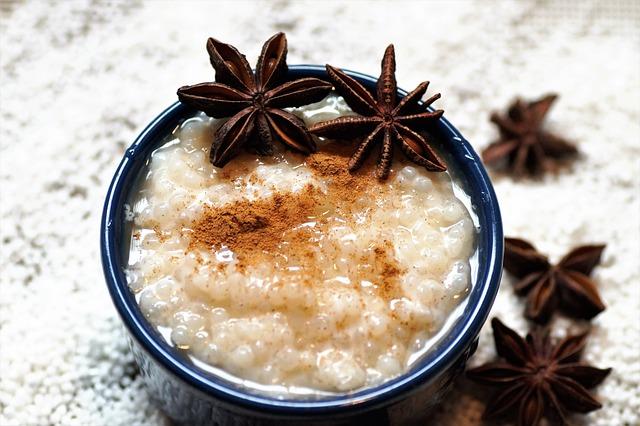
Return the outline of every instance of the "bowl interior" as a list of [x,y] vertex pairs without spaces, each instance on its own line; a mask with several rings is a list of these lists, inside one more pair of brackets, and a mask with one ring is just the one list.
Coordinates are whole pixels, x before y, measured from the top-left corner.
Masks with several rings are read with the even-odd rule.
[[[123,268],[124,218],[124,205],[140,171],[145,165],[149,155],[159,142],[193,111],[177,102],[151,122],[127,151],[114,177],[105,203],[101,233],[101,248],[104,272],[112,299],[131,335],[164,367],[193,386],[220,399],[269,412],[294,412],[302,408],[308,413],[330,412],[342,406],[358,404],[363,407],[380,404],[395,398],[417,385],[435,378],[456,360],[474,340],[486,319],[498,289],[502,265],[503,239],[500,215],[495,194],[480,160],[469,144],[447,120],[442,118],[432,130],[437,139],[441,141],[449,163],[455,163],[455,177],[468,195],[479,229],[477,240],[478,266],[473,279],[473,285],[461,314],[443,337],[405,374],[377,386],[351,393],[311,400],[285,399],[250,393],[234,384],[200,370],[166,342],[141,314],[134,296],[128,287]],[[326,78],[325,67],[302,65],[289,67],[289,78],[313,77]],[[376,80],[370,76],[348,71],[347,73],[358,80],[371,90],[375,90]],[[400,90],[402,97],[407,93]]]

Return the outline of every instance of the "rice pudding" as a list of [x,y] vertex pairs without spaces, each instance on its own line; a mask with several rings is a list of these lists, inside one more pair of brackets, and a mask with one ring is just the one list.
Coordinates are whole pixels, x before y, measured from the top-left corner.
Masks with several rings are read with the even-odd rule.
[[[289,394],[343,392],[378,384],[402,373],[420,356],[470,290],[471,258],[474,253],[475,225],[449,172],[432,173],[396,157],[389,179],[381,183],[371,176],[372,163],[351,174],[345,168],[353,147],[342,141],[319,141],[319,152],[306,156],[283,150],[265,158],[244,152],[220,170],[207,160],[214,132],[223,122],[200,113],[185,121],[153,153],[130,201],[131,236],[127,277],[145,316],[168,340],[203,368],[262,388],[286,390]],[[322,102],[290,110],[308,125],[352,113],[341,97],[331,94]]]

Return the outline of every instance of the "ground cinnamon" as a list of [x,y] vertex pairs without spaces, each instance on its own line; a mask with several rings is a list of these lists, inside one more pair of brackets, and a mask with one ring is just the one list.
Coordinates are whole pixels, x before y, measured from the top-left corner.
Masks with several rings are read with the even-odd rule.
[[355,200],[368,186],[378,184],[371,180],[369,167],[364,167],[354,172],[348,171],[348,164],[352,149],[348,144],[340,144],[336,142],[332,142],[324,145],[322,150],[312,154],[306,158],[306,165],[313,170],[315,174],[323,178],[329,185],[331,190],[335,197],[343,200],[343,205],[347,206]]
[[[370,180],[367,168],[354,174],[347,170],[349,148],[333,144],[307,157],[306,164],[328,187],[326,193],[310,185],[295,193],[274,193],[272,197],[251,201],[244,199],[219,207],[206,207],[199,219],[192,226],[193,234],[190,248],[203,247],[216,250],[224,246],[232,250],[238,258],[238,267],[241,271],[249,265],[267,261],[275,264],[276,255],[299,260],[304,264],[303,282],[310,284],[322,282],[325,272],[316,262],[315,255],[318,243],[313,233],[328,231],[329,225],[321,215],[326,208],[334,209],[340,216],[350,215],[355,200],[363,194],[367,187],[377,183]],[[393,253],[393,243],[385,240],[354,258],[354,264],[367,265],[363,268],[354,268],[349,279],[355,284],[366,281],[376,284],[376,290],[381,297],[388,300],[401,296],[399,280],[402,271]],[[314,229],[299,226],[310,221],[315,221]],[[324,241],[324,244],[339,244],[339,242]]]
[[309,185],[299,193],[277,193],[269,198],[252,201],[243,199],[218,208],[207,207],[192,227],[193,231],[192,244],[201,244],[211,247],[219,248],[223,245],[240,254],[250,253],[257,251],[271,251],[277,247],[286,231],[309,220],[313,215],[318,202],[317,197],[318,190]]

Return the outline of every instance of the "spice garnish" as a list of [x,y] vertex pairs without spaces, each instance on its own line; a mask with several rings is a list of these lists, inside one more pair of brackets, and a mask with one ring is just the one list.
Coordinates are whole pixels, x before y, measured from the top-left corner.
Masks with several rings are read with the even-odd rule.
[[567,337],[556,344],[551,343],[548,332],[539,327],[530,332],[525,339],[494,317],[492,324],[496,349],[499,356],[505,360],[492,362],[467,371],[468,378],[481,384],[499,388],[486,407],[483,415],[483,419],[493,419],[517,410],[518,426],[537,426],[543,416],[557,420],[562,424],[566,424],[566,416],[568,412],[586,413],[601,408],[601,404],[587,390],[601,383],[612,369],[599,369],[580,361],[581,353],[586,343],[587,333]]
[[515,285],[516,292],[521,295],[528,294],[526,313],[527,317],[539,323],[546,323],[555,309],[559,307],[574,317],[589,319],[594,317],[605,309],[595,284],[589,277],[593,269],[600,261],[605,245],[586,245],[575,248],[565,255],[557,265],[550,264],[546,256],[538,252],[532,244],[524,240],[515,238],[506,238],[504,264],[505,269],[520,279]]
[[397,102],[397,86],[395,76],[395,55],[393,45],[388,45],[381,63],[381,74],[378,80],[376,98],[361,84],[340,70],[329,65],[326,66],[327,72],[337,91],[358,116],[341,117],[313,125],[309,130],[314,134],[335,139],[345,139],[349,137],[367,135],[353,154],[348,164],[349,171],[354,171],[361,166],[374,145],[382,143],[376,174],[380,180],[386,179],[390,171],[393,155],[394,144],[397,143],[409,159],[431,171],[446,171],[446,165],[429,145],[424,137],[418,133],[418,127],[438,120],[443,114],[442,109],[430,113],[426,108],[441,96],[436,94],[423,103],[418,104],[427,89],[429,82],[424,82],[401,100]]
[[[346,179],[347,171],[341,166],[338,175],[330,171],[343,164],[339,152],[333,156],[322,151],[310,155],[306,161],[315,162],[317,169],[312,168],[317,175],[324,177],[330,189],[327,193],[309,184],[297,192],[276,192],[269,197],[254,200],[242,199],[217,207],[207,206],[190,226],[192,231],[189,250],[201,249],[216,251],[227,248],[233,252],[237,261],[235,269],[242,272],[252,265],[271,264],[277,268],[282,267],[284,261],[302,266],[299,270],[287,270],[291,274],[299,274],[292,280],[301,284],[311,286],[321,283],[327,278],[327,268],[317,261],[317,256],[322,250],[337,251],[342,243],[339,239],[323,239],[320,243],[318,233],[327,233],[332,223],[321,213],[335,209],[347,215],[356,195],[364,191],[365,178],[357,175]],[[406,272],[395,258],[393,242],[382,238],[366,250],[346,256],[353,262],[358,264],[358,268],[351,268],[346,277],[354,283],[370,282],[374,284],[373,290],[387,302],[403,296],[400,278]],[[330,173],[324,175],[319,171],[323,168]],[[328,163],[335,161],[334,166]]]
[[[211,207],[205,208],[201,217],[192,225],[193,233],[192,245],[202,245],[218,249],[222,246],[226,246],[242,255],[249,255],[262,251],[272,251],[281,242],[283,237],[288,230],[296,228],[313,216],[319,202],[319,191],[310,185],[306,185],[300,193],[276,193],[269,198],[250,201],[243,199],[217,208]],[[305,232],[304,227],[296,233]]]
[[250,148],[260,154],[270,154],[273,150],[273,140],[278,141],[288,147],[303,153],[315,152],[316,146],[302,120],[281,108],[301,106],[322,100],[331,91],[331,84],[316,78],[304,78],[286,82],[284,80],[288,68],[286,64],[287,42],[285,34],[279,33],[269,39],[264,45],[254,73],[246,59],[236,48],[212,38],[207,41],[207,48],[211,63],[216,72],[216,82],[204,83],[179,88],[177,93],[180,101],[204,112],[214,118],[232,117],[217,130],[210,154],[210,159],[214,166],[222,167],[248,143]]
[[500,134],[499,140],[489,145],[482,153],[483,161],[488,164],[506,163],[506,168],[516,176],[540,174],[547,171],[552,172],[558,168],[560,161],[577,153],[576,147],[566,140],[549,132],[542,130],[542,123],[550,108],[557,98],[556,94],[549,94],[536,101],[526,102],[519,98],[514,101],[509,107],[505,116],[494,112],[489,119],[498,127]]

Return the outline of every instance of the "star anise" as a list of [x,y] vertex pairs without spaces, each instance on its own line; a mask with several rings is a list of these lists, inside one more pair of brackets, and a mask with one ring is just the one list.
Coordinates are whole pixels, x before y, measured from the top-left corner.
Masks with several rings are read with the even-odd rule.
[[217,130],[210,154],[210,159],[214,166],[223,167],[243,146],[247,145],[260,154],[268,154],[272,152],[274,139],[288,147],[300,152],[307,153],[315,151],[316,145],[301,119],[282,109],[286,107],[296,107],[319,101],[331,91],[331,84],[316,78],[305,78],[285,82],[287,46],[286,35],[280,32],[269,39],[264,45],[254,73],[246,59],[236,48],[212,38],[208,38],[207,47],[211,63],[216,72],[216,82],[204,83],[178,88],[179,100],[215,118],[232,117]]
[[374,145],[382,143],[376,174],[379,179],[383,180],[387,178],[391,168],[394,144],[398,144],[400,148],[409,159],[431,171],[446,171],[446,165],[429,145],[423,135],[418,132],[418,128],[430,122],[437,121],[443,114],[442,109],[430,113],[426,108],[441,96],[436,94],[423,103],[418,104],[427,89],[429,82],[424,82],[398,102],[397,97],[397,86],[395,76],[395,55],[393,45],[388,45],[381,63],[381,74],[377,82],[376,98],[361,84],[340,70],[329,65],[326,66],[327,72],[337,91],[358,116],[346,116],[313,125],[310,129],[311,133],[321,136],[337,139],[366,135],[352,156],[348,164],[349,171],[354,171],[362,165]]
[[569,314],[576,317],[590,319],[605,309],[595,284],[589,277],[593,269],[600,261],[605,245],[588,245],[575,248],[565,255],[557,265],[550,264],[546,256],[538,252],[532,244],[524,240],[515,238],[505,238],[504,268],[520,279],[515,285],[516,292],[521,295],[528,294],[526,316],[534,321],[542,323],[547,322],[554,310],[559,307]]
[[601,408],[601,404],[587,390],[601,383],[612,369],[599,369],[580,361],[581,353],[586,343],[587,333],[567,337],[553,346],[547,333],[539,327],[530,332],[525,339],[494,317],[492,324],[496,349],[498,354],[503,360],[488,363],[467,371],[468,378],[480,384],[499,388],[486,407],[483,415],[483,419],[493,419],[517,411],[518,426],[536,426],[543,416],[565,425],[568,412],[586,413]]
[[535,175],[547,171],[555,171],[559,165],[559,161],[577,153],[576,147],[564,139],[542,129],[542,123],[552,105],[557,98],[556,94],[549,94],[536,101],[526,102],[521,99],[516,99],[509,107],[505,116],[493,113],[490,118],[493,123],[497,125],[500,135],[499,140],[489,145],[482,153],[483,161],[488,164],[493,164],[505,161],[508,168],[517,176],[528,174]]

